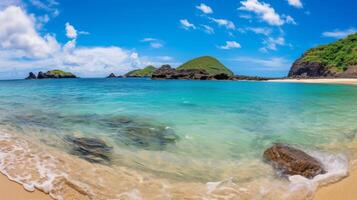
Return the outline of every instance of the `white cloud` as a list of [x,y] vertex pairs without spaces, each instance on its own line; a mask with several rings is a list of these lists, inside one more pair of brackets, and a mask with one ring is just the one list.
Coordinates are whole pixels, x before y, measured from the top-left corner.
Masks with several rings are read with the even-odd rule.
[[226,44],[218,47],[221,49],[227,50],[237,48],[241,48],[241,46],[238,42],[234,41],[226,41]]
[[238,9],[241,10],[243,10],[253,12],[258,15],[261,19],[271,25],[278,26],[280,26],[284,24],[284,20],[282,19],[278,13],[276,13],[274,8],[272,8],[270,4],[262,2],[260,2],[257,0],[244,0],[246,1],[241,1],[242,6]]
[[289,15],[285,16],[284,17],[285,21],[287,24],[291,24],[296,25],[297,24],[295,20],[293,19],[295,18],[293,18]]
[[208,34],[214,34],[215,32],[213,28],[207,25],[201,25],[202,28],[204,32],[206,32]]
[[53,35],[49,34],[42,35],[35,30],[37,25],[36,18],[32,15],[26,13],[21,7],[10,6],[0,12],[0,74],[12,74],[17,77],[22,78],[30,71],[36,72],[40,70],[59,69],[67,70],[75,73],[83,77],[100,76],[104,76],[111,72],[122,74],[128,71],[151,62],[149,58],[142,60],[138,53],[134,51],[124,49],[116,46],[104,47],[97,46],[93,47],[76,47],[76,41],[77,36],[70,27],[66,32],[71,40],[63,45],[59,43]]
[[65,25],[66,32],[66,36],[71,39],[76,39],[78,35],[77,36],[77,31],[71,24],[67,22]]
[[142,42],[149,43],[149,45],[153,48],[157,48],[155,49],[159,48],[162,48],[164,46],[162,41],[158,39],[154,38],[145,38],[140,41]]
[[23,6],[23,4],[21,0],[1,0],[0,3],[0,9],[7,8],[5,7],[12,6]]
[[260,49],[263,52],[268,52],[266,51],[271,50],[276,51],[277,50],[277,46],[284,46],[285,44],[285,39],[282,37],[275,38],[271,37],[266,38],[268,39],[263,40],[263,44],[266,45]]
[[260,66],[272,68],[287,68],[291,66],[291,62],[288,60],[282,57],[274,57],[265,59],[252,57],[238,57],[233,59],[231,59],[245,64],[243,65]]
[[187,19],[182,19],[181,18],[180,23],[184,29],[189,30],[190,28],[195,29],[196,29],[196,26],[188,21]]
[[36,31],[35,26],[35,19],[26,14],[20,7],[10,6],[4,10],[0,12],[0,48],[16,51],[20,51],[24,56],[29,57],[44,57],[56,51],[60,48],[58,43],[52,35],[48,34],[43,37],[39,35]]
[[203,13],[208,14],[212,14],[213,12],[213,10],[211,9],[212,8],[203,3],[202,3],[199,5],[195,7],[203,12]]
[[157,41],[157,39],[155,38],[145,38],[140,41],[145,42],[150,42]]
[[227,28],[228,29],[234,30],[236,28],[234,23],[231,21],[224,19],[209,18],[220,26],[223,26]]
[[154,43],[150,43],[150,46],[153,48],[162,48],[163,46],[163,44],[156,42],[152,42]]
[[271,28],[255,27],[250,27],[246,28],[246,30],[251,31],[257,34],[260,34],[268,36],[269,35],[272,33],[272,29]]
[[59,15],[59,10],[55,7],[59,5],[59,3],[57,1],[53,0],[41,1],[43,0],[30,0],[29,2],[35,7],[39,9],[40,9],[44,10],[48,12],[51,12],[52,16],[54,16],[54,17]]
[[348,28],[350,29],[342,30],[337,30],[337,29],[333,31],[327,31],[322,33],[323,36],[326,37],[330,37],[339,39],[342,38],[347,37],[349,35],[357,32],[357,29],[353,28]]
[[293,6],[297,8],[303,8],[303,5],[301,1],[299,0],[287,0],[289,4],[289,5]]

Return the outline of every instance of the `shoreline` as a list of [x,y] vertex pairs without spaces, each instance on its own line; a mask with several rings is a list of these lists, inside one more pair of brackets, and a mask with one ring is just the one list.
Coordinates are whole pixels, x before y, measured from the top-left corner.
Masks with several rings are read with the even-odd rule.
[[325,78],[321,79],[280,79],[268,80],[268,82],[272,82],[287,83],[307,83],[324,84],[330,84],[349,85],[357,85],[357,79],[351,78],[337,78],[333,79],[329,78]]
[[16,182],[12,181],[5,175],[1,173],[0,176],[0,185],[1,195],[2,199],[11,200],[53,200],[49,195],[37,189],[33,192],[28,191],[24,189],[24,187],[20,184]]

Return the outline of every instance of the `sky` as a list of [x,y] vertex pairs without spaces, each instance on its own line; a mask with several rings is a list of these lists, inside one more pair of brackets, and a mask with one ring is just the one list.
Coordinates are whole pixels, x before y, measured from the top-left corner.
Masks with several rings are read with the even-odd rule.
[[196,57],[208,55],[216,57],[236,74],[275,77],[286,76],[293,62],[301,56],[306,50],[315,46],[335,41],[357,31],[357,1],[353,0],[195,0],[75,0],[0,0],[0,79],[12,79],[23,78],[31,71],[35,72],[56,69],[70,71],[81,77],[103,77],[113,72],[119,75],[151,64],[158,67],[165,63],[176,67],[188,60]]

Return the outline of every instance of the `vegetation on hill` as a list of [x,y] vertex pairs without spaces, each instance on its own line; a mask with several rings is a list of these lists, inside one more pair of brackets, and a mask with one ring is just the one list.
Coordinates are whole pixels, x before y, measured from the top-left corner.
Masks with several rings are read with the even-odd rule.
[[130,77],[146,77],[151,76],[156,69],[154,66],[150,65],[151,66],[148,66],[143,69],[139,69],[128,72],[125,76]]
[[51,71],[47,71],[46,74],[48,75],[61,76],[65,77],[70,76],[76,76],[70,72],[66,72],[61,70],[49,70]]
[[320,63],[330,69],[340,71],[345,71],[349,66],[357,64],[357,33],[354,33],[343,39],[341,39],[333,43],[327,45],[323,45],[309,50],[305,53],[302,59],[303,61]]
[[219,74],[224,73],[230,76],[233,76],[233,72],[231,71],[216,59],[210,56],[202,56],[204,57],[199,57],[191,60],[183,64],[177,68],[178,70],[185,69],[195,69],[204,70],[210,74],[208,75],[215,75]]

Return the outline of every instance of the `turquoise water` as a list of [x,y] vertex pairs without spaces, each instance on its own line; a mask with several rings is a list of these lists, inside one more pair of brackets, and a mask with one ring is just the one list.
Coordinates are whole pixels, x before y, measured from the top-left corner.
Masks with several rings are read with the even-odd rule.
[[[284,83],[215,81],[154,81],[146,79],[70,79],[68,80],[50,80],[28,81],[22,80],[0,81],[0,126],[5,129],[36,138],[42,143],[68,153],[72,153],[64,138],[68,136],[98,138],[105,141],[113,150],[108,166],[123,166],[144,171],[155,176],[182,181],[205,182],[223,180],[231,177],[238,182],[266,176],[270,172],[256,170],[267,166],[262,160],[262,152],[275,142],[289,143],[303,148],[342,152],[348,152],[346,145],[354,139],[357,132],[357,87],[336,85]],[[131,132],[128,136],[125,123],[135,126],[133,130],[153,131],[152,135],[142,137]]]

